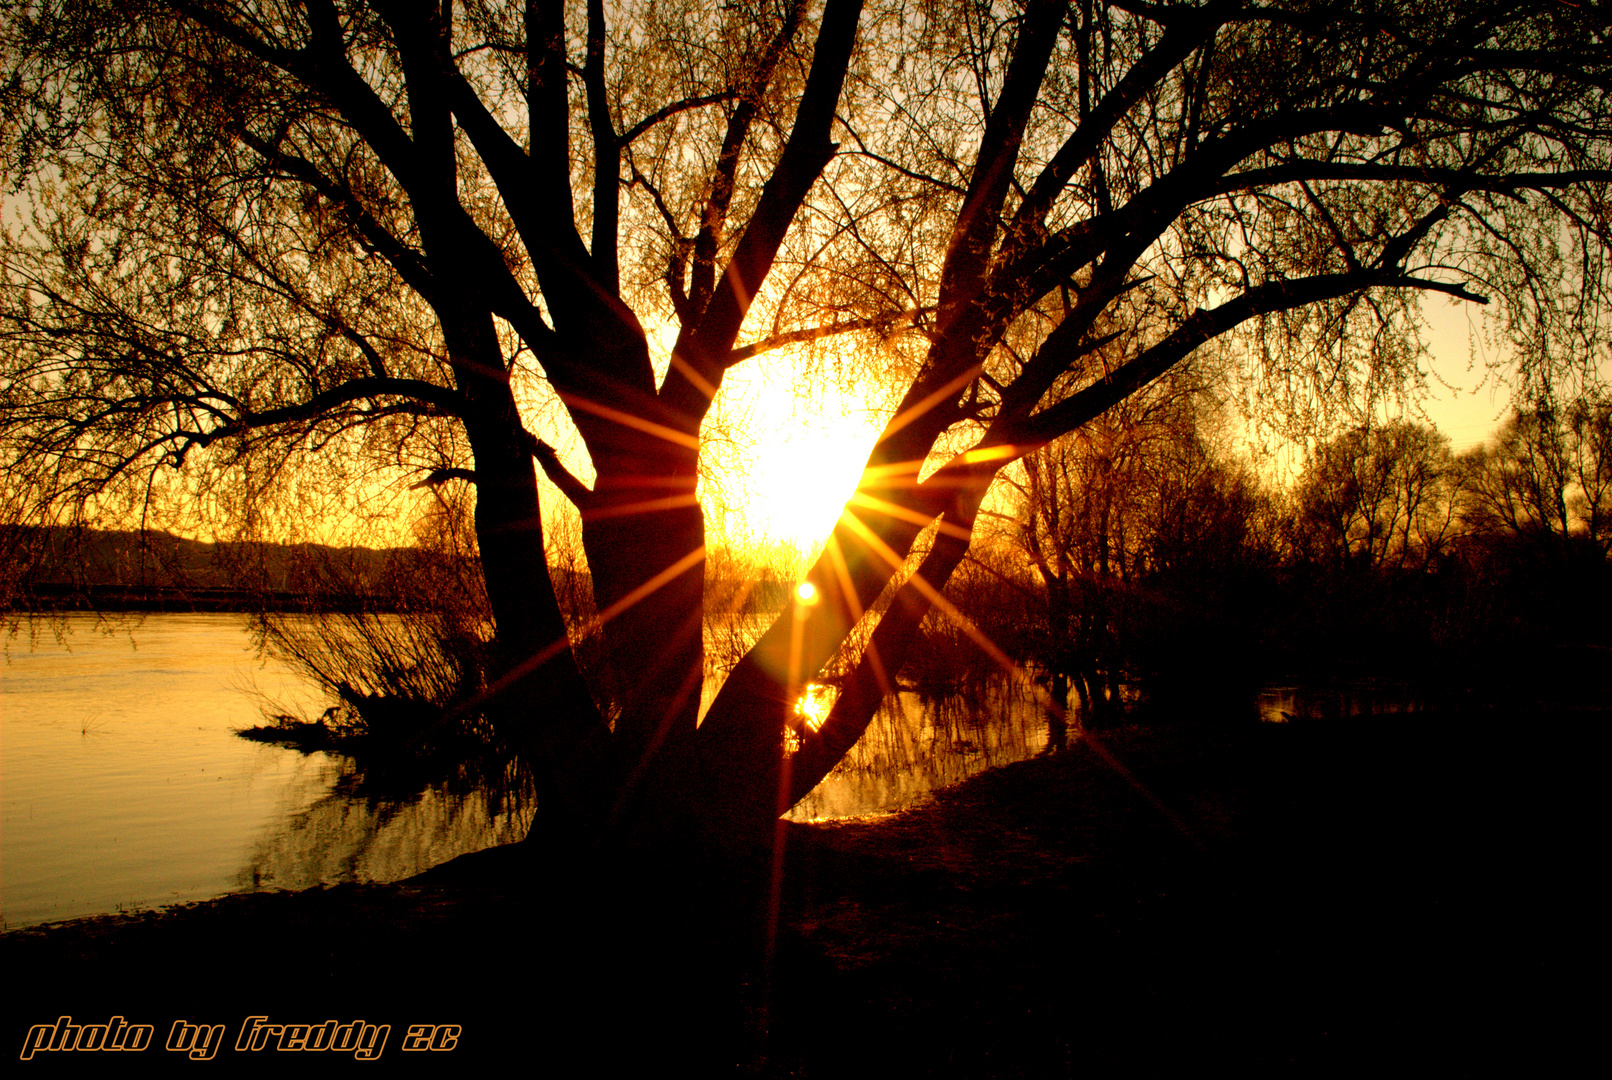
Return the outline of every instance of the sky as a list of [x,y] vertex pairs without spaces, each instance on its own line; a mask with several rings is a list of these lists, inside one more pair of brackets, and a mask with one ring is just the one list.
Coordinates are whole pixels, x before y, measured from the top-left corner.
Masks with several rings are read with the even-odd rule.
[[786,358],[780,364],[737,367],[725,380],[724,391],[734,403],[728,408],[745,419],[756,440],[747,453],[736,446],[730,455],[721,446],[708,446],[723,477],[715,500],[702,492],[708,514],[728,512],[730,533],[756,529],[806,550],[825,538],[856,487],[863,466],[887,418],[876,403],[870,403],[861,385],[821,385],[804,398],[792,390]]
[[1481,332],[1481,317],[1470,302],[1432,297],[1424,304],[1423,313],[1429,324],[1430,369],[1435,377],[1429,380],[1430,395],[1424,404],[1428,420],[1452,440],[1452,450],[1459,453],[1487,441],[1510,411],[1510,389],[1490,366],[1502,359],[1492,348],[1486,347]]
[[[746,455],[708,444],[707,452],[720,458],[721,492],[715,499],[708,490],[702,498],[712,519],[727,516],[729,531],[765,530],[772,538],[792,542],[807,552],[826,536],[851,493],[885,418],[881,409],[865,401],[857,385],[820,387],[808,398],[797,397],[787,356],[751,360],[730,372],[722,390],[729,415],[741,421],[756,440]],[[1427,396],[1421,403],[1422,417],[1451,438],[1452,450],[1459,453],[1488,441],[1510,410],[1510,388],[1490,366],[1503,358],[1483,341],[1481,318],[1470,303],[1434,297],[1423,308],[1428,323]],[[740,475],[734,466],[748,457],[748,471]]]
[[[713,481],[702,488],[702,500],[716,532],[789,542],[808,552],[826,536],[850,495],[890,407],[888,388],[879,393],[867,380],[815,379],[813,391],[803,398],[797,391],[799,359],[781,353],[756,358],[731,370],[723,386],[723,403],[735,441],[707,438]],[[1463,452],[1488,440],[1510,409],[1510,388],[1494,370],[1502,359],[1481,335],[1481,310],[1456,299],[1431,296],[1422,309],[1429,327],[1429,379],[1420,414],[1450,438],[1454,452]],[[361,501],[408,519],[424,497],[392,490],[386,496]],[[579,439],[551,434],[574,473],[592,479]],[[354,536],[354,523],[335,513],[317,542],[340,543]],[[669,353],[676,329],[651,326],[652,350]],[[385,540],[371,532],[363,543],[407,542],[407,524]],[[547,488],[544,501],[551,506],[562,498],[556,489]],[[167,527],[188,533],[182,522],[164,523]],[[1289,465],[1300,455],[1288,452]]]
[[[752,541],[792,543],[807,558],[828,534],[856,485],[861,469],[893,405],[891,389],[871,374],[814,377],[804,397],[798,389],[803,377],[801,358],[782,351],[753,359],[729,371],[702,446],[711,467],[700,491],[713,541],[740,546]],[[1486,350],[1475,314],[1469,322],[1469,304],[1433,298],[1424,310],[1429,324],[1428,391],[1422,415],[1450,437],[1457,453],[1487,441],[1509,410],[1510,388],[1489,368],[1495,354]],[[360,501],[380,515],[396,514],[399,531],[383,536],[371,526],[360,530],[332,505],[325,534],[305,538],[328,543],[358,542],[376,546],[409,542],[408,524],[431,496],[389,486]],[[570,468],[586,481],[592,479],[586,456],[575,433],[546,432]],[[558,490],[545,483],[542,497],[552,536],[558,518],[568,513]],[[1294,472],[1301,454],[1289,451],[1286,465]],[[177,522],[163,525],[185,531]]]

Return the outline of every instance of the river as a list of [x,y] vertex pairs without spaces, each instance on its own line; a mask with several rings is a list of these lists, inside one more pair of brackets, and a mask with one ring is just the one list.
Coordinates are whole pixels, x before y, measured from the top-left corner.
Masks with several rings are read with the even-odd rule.
[[[101,913],[153,908],[241,891],[404,878],[464,853],[520,838],[530,818],[529,804],[486,792],[454,793],[438,787],[406,799],[367,798],[343,782],[348,761],[335,755],[303,753],[237,738],[236,730],[261,722],[264,700],[306,715],[318,714],[317,699],[292,671],[254,655],[242,615],[162,614],[109,623],[86,614],[65,616],[58,636],[49,628],[10,639],[0,677],[0,915],[6,929]],[[898,809],[985,768],[1028,757],[1045,744],[1046,732],[1033,701],[1004,682],[972,700],[901,694],[887,703],[849,758],[791,813],[798,820],[816,820]]]

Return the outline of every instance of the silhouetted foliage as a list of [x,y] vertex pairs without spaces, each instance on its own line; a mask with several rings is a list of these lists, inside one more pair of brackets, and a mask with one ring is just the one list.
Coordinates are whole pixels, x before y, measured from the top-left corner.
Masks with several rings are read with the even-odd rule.
[[1356,429],[1323,443],[1309,457],[1297,484],[1293,544],[1307,559],[1334,573],[1429,570],[1445,551],[1454,532],[1461,505],[1460,477],[1449,449],[1449,439],[1428,426],[1404,419]]
[[1612,546],[1612,402],[1597,396],[1586,396],[1557,409],[1542,403],[1531,411],[1516,413],[1506,422],[1493,444],[1475,450],[1463,460],[1468,488],[1465,511],[1469,529],[1488,535],[1504,534],[1538,543],[1544,551],[1554,544],[1565,551],[1580,544],[1599,550],[1604,557]]

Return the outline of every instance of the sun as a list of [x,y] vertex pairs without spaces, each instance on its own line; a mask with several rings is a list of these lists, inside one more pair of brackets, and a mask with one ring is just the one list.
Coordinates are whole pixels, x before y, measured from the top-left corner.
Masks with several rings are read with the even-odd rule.
[[734,394],[727,411],[742,419],[747,438],[728,449],[706,438],[704,448],[718,457],[718,483],[723,488],[718,513],[725,515],[728,532],[760,542],[785,542],[806,552],[825,539],[856,488],[864,465],[884,423],[855,387],[818,387],[806,395],[763,370],[747,378],[730,376],[723,392]]
[[755,528],[772,539],[786,541],[805,549],[825,538],[856,487],[872,440],[863,443],[855,430],[801,432],[761,452],[745,477],[747,516]]

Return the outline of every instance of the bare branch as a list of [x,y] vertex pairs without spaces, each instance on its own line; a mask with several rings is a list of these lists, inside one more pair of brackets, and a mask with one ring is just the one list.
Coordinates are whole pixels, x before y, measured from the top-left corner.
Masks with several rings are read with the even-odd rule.
[[917,309],[907,311],[859,319],[843,320],[828,324],[779,333],[730,351],[725,366],[730,367],[758,355],[792,344],[797,344],[846,333],[872,329],[886,336],[901,325],[915,321],[923,313]]

